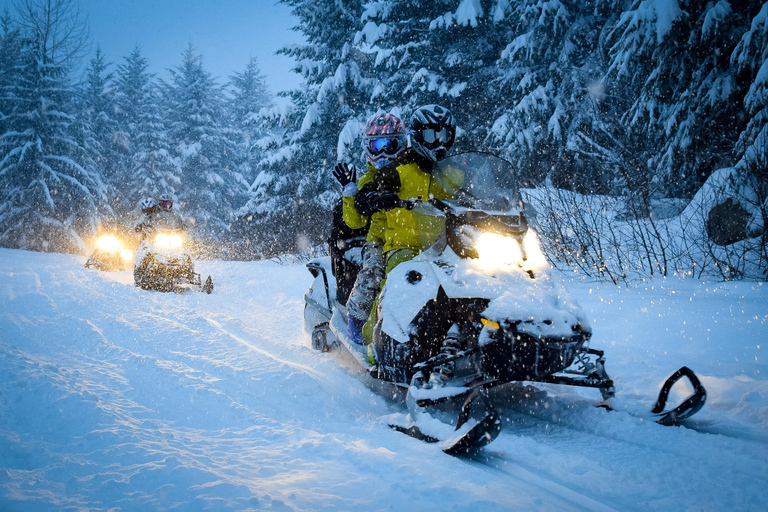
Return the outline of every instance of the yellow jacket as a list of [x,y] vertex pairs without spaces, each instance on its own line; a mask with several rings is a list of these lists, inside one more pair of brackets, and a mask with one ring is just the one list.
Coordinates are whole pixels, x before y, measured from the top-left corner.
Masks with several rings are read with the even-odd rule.
[[[383,233],[386,220],[382,212],[374,213],[370,216],[359,213],[354,204],[355,200],[355,196],[345,196],[343,199],[343,208],[342,217],[347,226],[352,229],[360,229],[366,227],[371,222],[366,240],[384,243]],[[357,180],[358,191],[372,181],[377,171],[375,167],[367,165],[365,174]]]
[[[393,207],[398,201],[420,197],[425,201],[432,197],[440,199],[450,199],[463,184],[463,174],[458,170],[447,172],[443,171],[435,175],[424,171],[416,161],[408,161],[401,159],[375,172],[366,174],[365,179],[358,182],[358,193],[354,201],[355,210],[361,217],[366,213],[370,213],[371,229],[367,240],[382,241],[384,253],[398,249],[408,249],[418,252],[433,244],[442,231],[443,225],[442,217],[427,216],[401,207]],[[385,207],[376,199],[387,198]],[[422,165],[432,165],[422,161]]]

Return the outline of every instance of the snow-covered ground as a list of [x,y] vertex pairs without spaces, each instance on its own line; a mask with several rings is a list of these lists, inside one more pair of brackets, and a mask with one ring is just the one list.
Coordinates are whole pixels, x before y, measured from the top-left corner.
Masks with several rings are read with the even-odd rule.
[[[361,373],[343,353],[314,353],[302,328],[303,294],[312,278],[302,265],[279,265],[273,262],[200,262],[197,269],[212,275],[217,287],[213,295],[146,292],[132,286],[131,272],[105,273],[83,268],[84,257],[0,249],[0,510],[436,510],[766,510],[768,486],[768,284],[749,282],[709,283],[688,279],[655,280],[625,288],[563,276],[570,290],[587,311],[595,333],[591,346],[606,350],[607,370],[617,383],[616,413],[593,407],[600,397],[596,390],[517,385],[496,390],[492,396],[505,422],[499,439],[470,458],[452,458],[432,446],[391,430],[378,418],[404,410],[403,395]],[[709,393],[707,406],[684,427],[663,427],[622,412],[650,410],[662,381],[684,363],[699,373]]]

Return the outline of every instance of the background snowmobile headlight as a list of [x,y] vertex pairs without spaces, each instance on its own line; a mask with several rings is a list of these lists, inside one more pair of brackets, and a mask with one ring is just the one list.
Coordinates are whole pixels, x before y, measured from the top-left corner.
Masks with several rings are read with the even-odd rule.
[[128,249],[123,249],[121,252],[121,257],[125,262],[129,262],[133,260],[134,258],[134,252]]
[[512,265],[522,265],[523,261],[523,254],[519,243],[513,238],[493,233],[483,233],[478,239],[474,247],[478,254],[478,258],[475,261],[478,266],[484,270],[489,271],[505,266]]
[[161,247],[166,248],[177,248],[181,247],[183,243],[181,235],[175,234],[159,233],[155,239],[155,243]]
[[112,234],[105,234],[100,236],[97,240],[96,244],[98,249],[105,252],[117,252],[121,250],[121,242]]

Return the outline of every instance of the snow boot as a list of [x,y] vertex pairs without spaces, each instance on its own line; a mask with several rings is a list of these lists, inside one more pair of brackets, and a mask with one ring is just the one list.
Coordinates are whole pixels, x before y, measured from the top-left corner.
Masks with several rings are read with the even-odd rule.
[[350,339],[352,342],[358,345],[363,345],[363,335],[362,330],[364,323],[365,325],[366,320],[360,320],[356,318],[352,315],[349,315],[348,320],[348,328]]

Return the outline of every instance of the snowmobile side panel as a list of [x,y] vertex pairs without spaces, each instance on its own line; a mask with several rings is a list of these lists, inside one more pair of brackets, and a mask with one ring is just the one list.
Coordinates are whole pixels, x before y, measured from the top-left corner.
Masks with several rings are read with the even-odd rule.
[[348,333],[346,317],[339,309],[334,308],[333,314],[329,323],[329,330],[343,347],[344,346],[347,350],[358,362],[364,370],[370,372],[373,367],[368,360],[368,345],[359,345],[351,341]]

